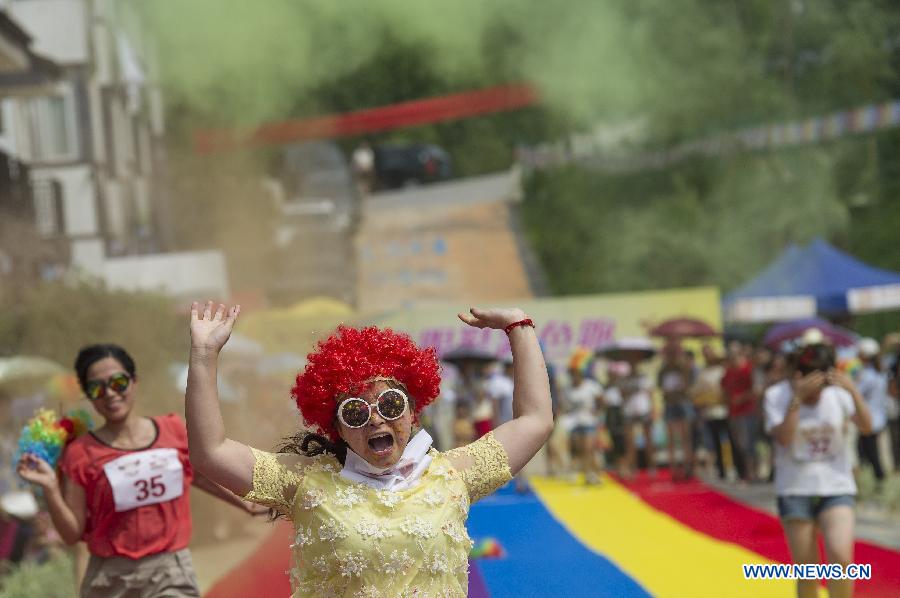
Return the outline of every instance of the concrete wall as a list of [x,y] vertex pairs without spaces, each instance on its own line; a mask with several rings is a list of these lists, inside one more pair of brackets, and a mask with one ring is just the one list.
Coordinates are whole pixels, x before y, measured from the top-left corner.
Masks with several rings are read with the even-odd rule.
[[103,276],[111,289],[160,291],[181,300],[198,299],[228,300],[229,294],[229,286],[224,258],[220,251],[202,251],[196,252],[153,254],[107,259],[104,264]]
[[370,197],[365,203],[356,241],[358,260],[357,294],[359,309],[366,312],[378,312],[404,308],[423,301],[497,302],[531,297],[533,293],[510,221],[510,207],[520,196],[518,177],[514,172]]

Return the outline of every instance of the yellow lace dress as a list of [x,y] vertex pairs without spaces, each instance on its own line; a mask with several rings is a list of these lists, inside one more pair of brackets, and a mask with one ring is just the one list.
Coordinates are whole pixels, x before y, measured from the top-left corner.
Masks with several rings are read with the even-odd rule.
[[280,510],[292,520],[296,531],[291,576],[292,596],[415,597],[459,597],[467,595],[468,575],[468,554],[472,544],[465,527],[470,504],[491,493],[511,479],[507,455],[501,444],[490,433],[472,444],[443,453],[431,449],[431,464],[414,487],[400,491],[380,490],[342,478],[340,463],[331,456],[307,457],[262,452],[252,449],[256,459],[253,488],[244,498]]

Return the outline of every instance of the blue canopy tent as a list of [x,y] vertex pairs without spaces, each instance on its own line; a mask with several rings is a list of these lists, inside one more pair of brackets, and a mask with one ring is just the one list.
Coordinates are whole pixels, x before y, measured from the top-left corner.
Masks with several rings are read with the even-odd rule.
[[731,322],[766,322],[811,317],[817,314],[863,313],[900,308],[900,274],[870,266],[838,250],[822,239],[817,239],[805,247],[791,245],[759,275],[725,297],[723,304],[725,320]]

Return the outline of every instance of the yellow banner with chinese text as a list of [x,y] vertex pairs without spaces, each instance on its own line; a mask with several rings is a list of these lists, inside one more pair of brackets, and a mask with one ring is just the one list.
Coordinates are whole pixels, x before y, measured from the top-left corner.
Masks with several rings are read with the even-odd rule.
[[[533,319],[547,359],[559,364],[568,358],[577,347],[596,349],[622,338],[649,336],[650,329],[670,319],[687,317],[702,320],[717,330],[721,330],[720,298],[718,289],[713,286],[683,289],[531,299],[517,304]],[[472,306],[433,303],[372,318],[371,323],[409,333],[418,344],[434,346],[441,355],[462,346],[487,351],[501,358],[509,354],[509,344],[503,331],[477,329],[466,326],[455,315]]]

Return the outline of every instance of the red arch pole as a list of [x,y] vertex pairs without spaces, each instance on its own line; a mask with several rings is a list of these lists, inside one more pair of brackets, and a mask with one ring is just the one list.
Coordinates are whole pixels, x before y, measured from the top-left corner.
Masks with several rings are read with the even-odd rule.
[[486,89],[417,100],[341,114],[268,123],[255,128],[198,130],[194,134],[195,153],[203,154],[266,146],[279,145],[305,140],[345,137],[453,120],[485,114],[519,109],[539,103],[538,92],[528,84],[518,84],[492,87]]

